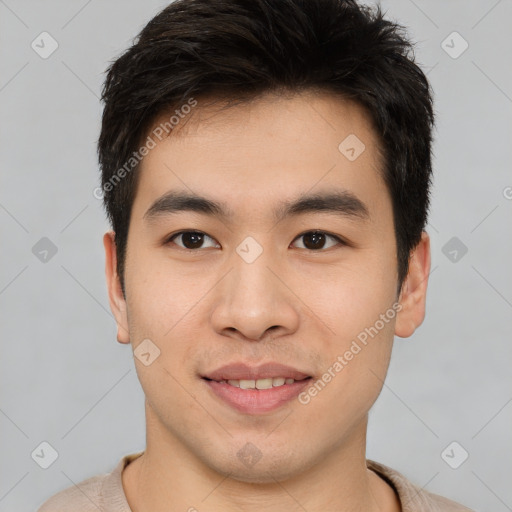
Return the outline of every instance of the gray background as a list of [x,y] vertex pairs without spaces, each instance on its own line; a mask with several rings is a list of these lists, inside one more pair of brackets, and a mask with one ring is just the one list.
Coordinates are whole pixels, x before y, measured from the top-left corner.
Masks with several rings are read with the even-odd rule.
[[[0,512],[33,511],[52,494],[88,477],[112,470],[122,456],[145,448],[143,398],[129,346],[116,343],[114,322],[109,310],[103,272],[102,234],[108,227],[99,201],[92,194],[99,181],[95,145],[99,132],[101,108],[98,98],[106,64],[121,52],[166,1],[76,0],[56,1],[0,0],[0,40],[1,171],[0,214],[2,233],[0,293],[2,337],[0,415],[1,449]],[[512,110],[511,37],[506,35],[512,18],[512,1],[457,1],[395,0],[382,3],[389,16],[406,25],[417,44],[417,55],[435,89],[437,120],[435,152],[435,180],[429,230],[432,240],[433,271],[429,286],[427,319],[411,339],[397,339],[386,384],[370,416],[368,457],[392,466],[429,491],[443,494],[481,511],[503,512],[512,509],[512,438],[512,387],[510,330],[512,307],[512,238],[509,231],[512,210],[511,139]],[[43,30],[49,32],[60,47],[45,60],[30,47]],[[58,451],[58,459],[44,470],[30,456],[44,440]],[[470,45],[457,59],[447,54],[441,43],[456,30]],[[58,250],[42,261],[31,251],[41,238],[48,237]],[[458,443],[448,460],[454,465],[466,449],[470,457],[457,469],[452,469],[440,454],[453,440]],[[443,44],[453,54],[463,49],[458,35]],[[469,250],[462,256],[461,243]]]

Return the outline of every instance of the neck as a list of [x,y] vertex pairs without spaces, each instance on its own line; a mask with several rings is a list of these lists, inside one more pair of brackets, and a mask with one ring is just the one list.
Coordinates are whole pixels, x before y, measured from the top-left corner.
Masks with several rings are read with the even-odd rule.
[[389,486],[366,466],[366,436],[367,416],[339,446],[332,447],[328,454],[302,472],[283,479],[272,478],[272,467],[266,482],[258,483],[237,480],[233,475],[223,475],[207,465],[163,427],[147,406],[147,446],[144,454],[127,466],[122,475],[123,487],[132,512],[167,512],[182,511],[195,512],[234,511],[253,512],[304,511],[313,512],[329,510],[344,512],[394,512],[400,510],[398,500]]

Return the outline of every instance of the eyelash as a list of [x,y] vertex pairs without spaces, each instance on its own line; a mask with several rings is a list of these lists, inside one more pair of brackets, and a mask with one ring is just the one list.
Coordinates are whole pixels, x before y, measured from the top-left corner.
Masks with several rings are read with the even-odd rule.
[[[339,245],[348,247],[349,243],[340,237],[325,231],[319,230],[310,230],[305,232],[304,232],[297,236],[294,241],[309,234],[321,234],[333,239],[337,241]],[[175,233],[170,236],[164,241],[164,245],[172,243],[176,244],[172,241],[181,235],[186,234],[200,234],[204,235],[214,241],[214,238],[210,236],[203,232],[194,230],[190,230],[188,231],[182,231]],[[203,248],[191,249],[177,245],[179,249],[190,252],[197,252]],[[316,250],[304,248],[310,252],[323,252],[337,246],[333,246],[326,249],[323,248]]]

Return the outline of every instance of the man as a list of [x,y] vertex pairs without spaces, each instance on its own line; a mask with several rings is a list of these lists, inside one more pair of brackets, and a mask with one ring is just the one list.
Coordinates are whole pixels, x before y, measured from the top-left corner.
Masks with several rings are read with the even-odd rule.
[[116,319],[119,342],[132,345],[137,372],[146,397],[147,445],[145,451],[125,456],[111,473],[91,478],[47,500],[39,512],[103,510],[144,512],[209,511],[455,511],[470,510],[449,500],[421,490],[393,469],[366,459],[367,414],[380,393],[389,363],[394,336],[409,337],[423,321],[430,262],[429,238],[425,231],[431,175],[432,98],[427,80],[411,56],[411,48],[400,27],[384,19],[380,11],[362,7],[349,0],[177,0],[148,23],[133,46],[110,67],[103,93],[105,107],[99,146],[104,203],[114,230],[104,235],[107,283],[111,308]]

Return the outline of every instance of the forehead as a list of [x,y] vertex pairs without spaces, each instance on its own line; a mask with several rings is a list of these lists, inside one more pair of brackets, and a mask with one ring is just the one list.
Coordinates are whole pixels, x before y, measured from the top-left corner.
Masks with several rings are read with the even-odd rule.
[[[197,98],[197,105],[173,118],[173,132],[160,140],[154,137],[156,144],[141,162],[138,188],[135,203],[152,201],[173,188],[211,198],[220,197],[231,199],[240,210],[268,210],[269,203],[279,199],[289,199],[308,192],[325,191],[332,187],[341,188],[362,196],[370,203],[388,198],[381,175],[381,162],[379,141],[367,112],[357,104],[327,93],[306,92],[289,96],[269,94],[248,102],[225,107],[223,101],[212,102],[212,98]],[[174,112],[163,114],[156,120],[150,135],[160,126],[165,126]]]

